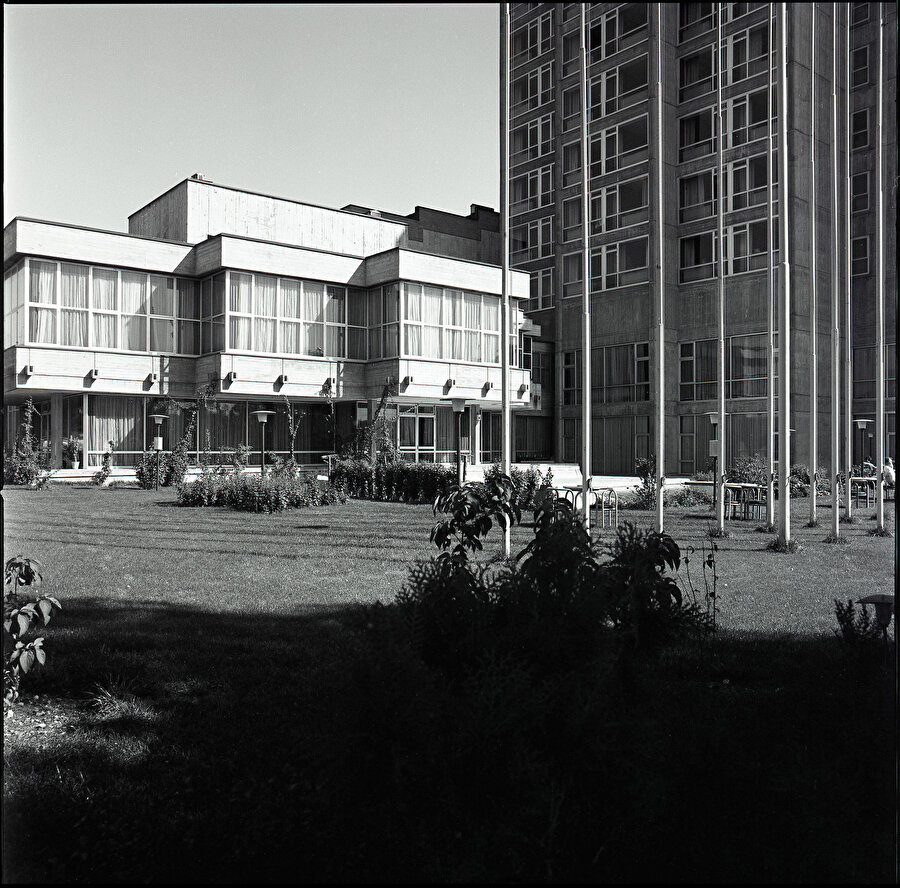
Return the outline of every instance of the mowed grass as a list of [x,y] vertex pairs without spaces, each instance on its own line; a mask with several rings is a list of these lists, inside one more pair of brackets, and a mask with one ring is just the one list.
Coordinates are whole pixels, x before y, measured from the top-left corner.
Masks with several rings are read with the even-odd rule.
[[[343,620],[350,603],[389,602],[404,582],[410,562],[433,555],[431,507],[365,502],[265,515],[175,506],[174,491],[59,489],[3,491],[5,551],[40,559],[46,593],[59,596],[64,608],[45,631],[48,664],[25,678],[22,703],[5,722],[4,879],[8,881],[480,881],[498,873],[478,868],[481,834],[472,822],[441,824],[441,798],[417,799],[404,777],[422,766],[405,725],[421,726],[421,683],[359,661],[360,640]],[[893,703],[868,666],[856,669],[834,637],[833,600],[893,589],[893,539],[869,537],[871,508],[853,525],[841,525],[850,545],[827,545],[829,510],[820,510],[820,528],[806,528],[808,501],[794,500],[794,536],[804,548],[793,556],[766,551],[771,535],[755,532],[755,522],[729,522],[730,538],[715,541],[722,627],[712,648],[678,648],[638,669],[633,690],[608,717],[609,773],[630,775],[622,798],[638,800],[610,830],[598,824],[595,867],[567,873],[572,879],[750,881],[888,881],[893,877]],[[700,506],[667,513],[667,529],[690,558],[693,581],[702,595],[701,555],[711,547],[712,509]],[[541,847],[547,836],[530,834],[502,799],[482,800],[504,812],[510,844]],[[438,827],[450,835],[446,861],[415,850],[439,846]],[[513,528],[514,553],[532,537],[529,526]],[[619,517],[649,527],[650,514],[623,510]],[[492,531],[483,559],[499,554],[500,536]],[[544,866],[525,880],[554,881]]]

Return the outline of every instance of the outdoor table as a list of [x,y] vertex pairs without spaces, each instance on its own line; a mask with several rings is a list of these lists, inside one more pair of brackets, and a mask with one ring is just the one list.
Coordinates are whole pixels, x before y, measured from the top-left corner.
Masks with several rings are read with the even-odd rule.
[[865,493],[867,507],[875,500],[877,485],[877,479],[874,477],[867,476],[863,477],[850,477],[851,492],[855,495],[855,505],[859,507],[859,499],[862,492]]
[[733,497],[730,502],[726,499],[726,518],[728,511],[727,507],[731,505],[732,517],[736,517],[737,506],[741,506],[743,519],[746,520],[749,516],[749,509],[751,505],[757,505],[762,502],[762,494],[763,486],[758,484],[745,482],[726,482],[724,486],[726,491],[730,491]]

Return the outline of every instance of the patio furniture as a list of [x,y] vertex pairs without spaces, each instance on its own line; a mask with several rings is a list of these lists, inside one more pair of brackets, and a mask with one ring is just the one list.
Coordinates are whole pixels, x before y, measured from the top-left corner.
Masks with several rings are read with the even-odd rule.
[[860,504],[860,499],[864,494],[867,508],[875,501],[877,482],[875,477],[850,477],[851,494],[853,495],[855,506],[858,508]]

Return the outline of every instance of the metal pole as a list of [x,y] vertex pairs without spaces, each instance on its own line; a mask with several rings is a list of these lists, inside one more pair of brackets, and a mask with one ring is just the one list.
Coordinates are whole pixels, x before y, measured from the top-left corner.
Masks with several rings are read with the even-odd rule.
[[852,517],[852,508],[850,492],[850,482],[853,460],[852,360],[851,267],[850,263],[851,247],[851,215],[852,209],[850,191],[851,128],[850,123],[850,57],[851,49],[850,4],[845,4],[845,104],[846,142],[843,183],[845,200],[845,223],[844,260],[845,268],[844,291],[844,332],[845,350],[844,354],[845,404],[844,426],[845,446],[844,462],[845,470],[845,516],[849,522]]
[[876,171],[875,193],[876,203],[876,243],[875,247],[876,299],[876,405],[875,428],[876,500],[876,525],[879,532],[884,531],[884,492],[885,384],[884,361],[885,356],[884,339],[884,241],[883,218],[884,211],[882,142],[883,134],[883,86],[884,68],[883,63],[884,23],[883,4],[879,3],[878,64],[876,82],[876,130],[875,149]]
[[[510,6],[507,2],[502,4],[501,15],[501,128],[500,150],[501,180],[502,279],[501,354],[502,415],[502,445],[501,462],[502,472],[508,476],[510,472],[510,434],[511,428],[509,387],[510,383],[509,350],[509,207],[508,180],[509,158],[509,70]],[[510,528],[508,522],[504,532],[504,557],[509,558],[511,549]]]
[[810,5],[811,13],[810,76],[811,81],[810,94],[810,176],[809,197],[810,227],[810,379],[809,471],[810,483],[809,526],[817,525],[817,485],[818,475],[817,400],[818,396],[817,377],[817,335],[818,329],[817,288],[817,212],[817,187],[815,158],[817,137],[815,126],[816,122],[816,74],[815,70],[816,50],[816,12],[817,6],[814,2]]
[[788,121],[786,57],[787,53],[787,3],[780,3],[779,56],[778,72],[779,76],[778,114],[780,135],[779,142],[779,234],[781,298],[779,302],[779,432],[780,446],[778,476],[779,500],[779,519],[778,538],[781,545],[786,545],[791,541],[789,484],[790,460],[790,372],[791,366],[790,343],[790,269],[788,251],[789,233],[788,206],[788,150],[787,141]]
[[[832,262],[831,339],[831,438],[829,467],[832,486],[832,512],[831,535],[836,540],[840,534],[840,502],[838,481],[840,468],[840,322],[839,318],[840,274],[839,247],[840,243],[840,220],[838,172],[839,165],[838,106],[837,81],[839,62],[837,17],[839,8],[832,5],[833,49],[832,90],[832,220],[831,243]],[[847,491],[849,497],[849,480]]]
[[261,437],[261,477],[265,477],[265,433],[266,423],[260,423]]
[[717,2],[717,44],[716,49],[717,71],[716,75],[718,128],[717,136],[718,162],[717,241],[718,301],[718,460],[715,480],[718,495],[716,512],[718,533],[724,534],[725,507],[724,498],[724,491],[726,460],[725,395],[725,337],[724,238],[724,203],[725,185],[723,163],[724,124],[722,114],[722,26],[723,4]]
[[461,464],[461,453],[460,449],[461,445],[461,422],[462,412],[455,413],[456,421],[455,425],[456,449],[456,464],[457,484],[461,487],[463,482]]
[[155,488],[157,492],[159,488],[160,459],[160,451],[161,450],[157,449],[157,454],[155,480]]
[[590,269],[589,176],[587,70],[587,3],[581,3],[580,48],[581,52],[580,67],[581,109],[583,250],[583,276],[582,349],[583,353],[582,368],[582,518],[586,530],[590,533],[590,504],[589,499],[591,468],[591,360]]
[[661,4],[656,4],[657,33],[656,76],[657,103],[656,110],[657,190],[656,212],[657,216],[657,278],[656,389],[657,412],[656,421],[656,530],[662,534],[664,527],[665,441],[665,377],[664,373],[665,351],[664,223],[663,208],[663,112],[662,63],[662,20],[665,7]]
[[768,8],[768,36],[770,51],[767,74],[767,98],[769,110],[767,125],[767,286],[767,386],[767,526],[773,528],[775,521],[774,484],[775,472],[775,369],[774,346],[774,303],[775,299],[774,262],[773,157],[772,143],[773,139],[772,110],[774,87],[772,76],[773,61],[775,57],[775,44],[773,37],[774,4],[769,3]]

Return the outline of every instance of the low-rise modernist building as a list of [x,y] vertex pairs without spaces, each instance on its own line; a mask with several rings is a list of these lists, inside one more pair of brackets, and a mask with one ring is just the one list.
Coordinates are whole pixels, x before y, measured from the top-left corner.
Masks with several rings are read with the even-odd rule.
[[[457,455],[452,399],[465,399],[460,448],[472,463],[499,459],[501,390],[501,269],[489,258],[499,255],[499,218],[493,211],[475,205],[467,218],[420,207],[408,218],[355,207],[330,209],[218,185],[195,174],[131,215],[127,234],[17,217],[4,230],[4,383],[6,448],[20,432],[22,404],[30,397],[36,406],[35,435],[51,449],[51,465],[62,466],[62,440],[80,438],[85,466],[98,465],[111,442],[114,465],[132,466],[157,433],[150,416],[163,411],[163,447],[168,450],[183,436],[190,403],[204,387],[216,395],[200,412],[192,444],[197,454],[208,447],[215,454],[247,444],[259,462],[259,427],[250,414],[259,408],[276,411],[266,428],[266,448],[321,467],[321,457],[350,439],[380,412],[405,459],[449,462]],[[523,330],[536,329],[520,310],[529,293],[528,272],[510,272],[510,397],[514,408],[534,408],[529,369],[521,361]],[[290,442],[288,408],[299,418],[295,440]]]

